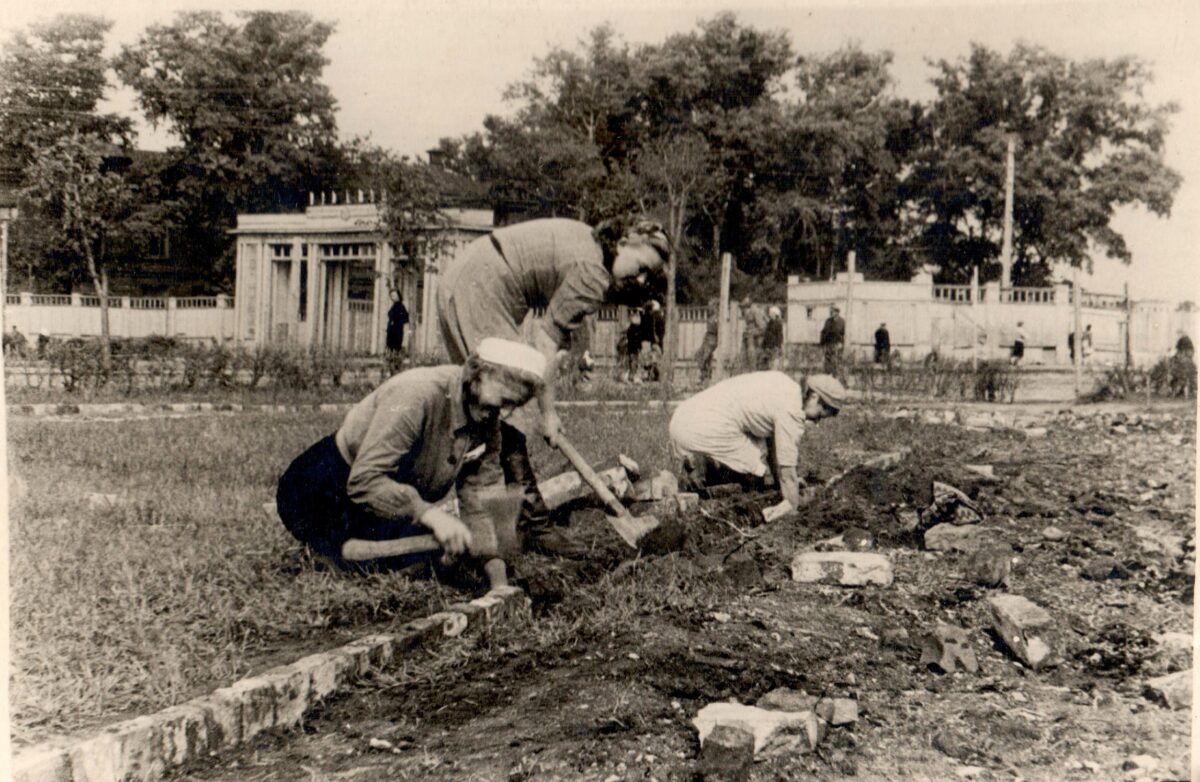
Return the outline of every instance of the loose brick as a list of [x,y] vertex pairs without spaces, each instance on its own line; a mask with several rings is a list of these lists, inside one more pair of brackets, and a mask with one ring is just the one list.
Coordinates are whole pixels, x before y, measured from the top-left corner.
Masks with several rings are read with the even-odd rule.
[[1035,670],[1058,663],[1061,651],[1057,630],[1050,615],[1047,611],[1026,598],[1016,595],[1000,595],[987,599],[992,611],[993,627],[1011,651],[1023,662]]
[[834,726],[842,726],[856,723],[858,718],[858,704],[856,700],[849,698],[824,698],[817,703],[814,710],[817,716],[825,722]]
[[761,708],[783,711],[800,712],[814,710],[819,699],[804,692],[782,687],[768,692],[759,699],[756,705]]
[[316,654],[303,658],[296,664],[302,664],[310,671],[312,696],[318,700],[331,694],[350,683],[356,675],[356,666],[353,657],[334,651]]
[[960,664],[968,673],[976,673],[978,669],[978,662],[965,631],[959,627],[939,622],[933,632],[928,634],[922,641],[922,647],[919,665],[935,664],[943,673],[954,673]]
[[242,741],[242,703],[227,693],[223,693],[219,690],[207,696],[194,699],[183,705],[201,709],[205,716],[207,745],[210,754],[235,747]]
[[858,586],[869,585],[890,586],[894,580],[891,562],[883,554],[858,552],[801,552],[794,557],[791,564],[792,578],[796,582],[835,584],[846,586]]
[[754,737],[754,753],[758,753],[780,734],[785,731],[798,732],[803,738],[806,752],[816,746],[820,739],[818,720],[812,711],[796,712],[778,711],[735,703],[720,702],[710,704],[701,709],[693,720],[699,734],[701,746],[716,726],[725,725],[749,730]]
[[11,770],[11,782],[71,782],[71,769],[67,750],[61,747],[40,745],[25,749],[14,755]]
[[990,541],[983,529],[974,525],[956,525],[942,522],[925,531],[923,539],[925,549],[937,551],[953,551],[972,552],[977,551],[986,546]]
[[1192,669],[1150,679],[1146,682],[1145,689],[1151,696],[1171,709],[1179,709],[1190,708],[1192,700]]

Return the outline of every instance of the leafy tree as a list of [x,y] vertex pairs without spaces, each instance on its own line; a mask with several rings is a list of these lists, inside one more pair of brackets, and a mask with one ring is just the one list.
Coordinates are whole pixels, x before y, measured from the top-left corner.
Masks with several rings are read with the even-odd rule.
[[234,24],[215,12],[183,12],[171,24],[150,26],[134,45],[124,47],[115,62],[121,79],[138,92],[138,104],[150,122],[165,124],[182,143],[171,150],[164,181],[170,184],[179,208],[178,221],[185,232],[183,246],[191,249],[191,261],[200,266],[222,258],[219,270],[228,274],[232,267],[232,243],[226,232],[239,213],[297,209],[305,203],[305,192],[327,189],[335,183],[337,159],[335,101],[321,79],[327,60],[321,51],[334,27],[301,12],[239,12]]
[[[38,152],[76,134],[114,146],[126,144],[132,134],[130,121],[113,114],[102,114],[96,110],[107,88],[108,61],[103,54],[104,39],[112,23],[98,16],[73,14],[61,15],[13,34],[0,50],[0,166],[8,179],[24,184]],[[58,236],[59,222],[31,199],[20,204],[20,217],[13,227],[9,267],[26,269],[31,287],[35,278],[58,289],[69,287],[77,268],[73,263],[72,253],[64,249]]]
[[1168,215],[1181,178],[1163,162],[1163,148],[1174,104],[1150,105],[1141,97],[1152,76],[1149,65],[1132,56],[1074,62],[1037,46],[1017,45],[1007,57],[975,44],[969,56],[955,61],[939,61],[933,82],[939,94],[923,118],[927,125],[906,189],[919,212],[922,246],[929,260],[941,265],[946,280],[964,281],[973,265],[981,265],[981,279],[996,279],[1003,220],[1006,143],[1009,132],[1017,136],[1014,199],[1014,251],[1013,284],[1036,284],[1046,281],[1053,264],[1087,265],[1092,247],[1103,248],[1108,256],[1129,262],[1132,258],[1124,239],[1110,224],[1117,207],[1141,206],[1160,216]]
[[129,220],[134,211],[135,194],[122,175],[104,169],[105,141],[97,136],[87,136],[76,133],[37,150],[26,172],[25,195],[57,221],[59,238],[72,259],[86,270],[100,303],[102,358],[105,375],[111,370],[108,289],[109,268],[103,262],[106,257],[101,247],[107,242],[120,242],[123,234],[132,229]]

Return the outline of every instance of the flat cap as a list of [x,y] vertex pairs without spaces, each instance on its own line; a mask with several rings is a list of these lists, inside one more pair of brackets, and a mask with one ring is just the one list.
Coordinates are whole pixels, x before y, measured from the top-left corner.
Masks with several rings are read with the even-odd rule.
[[819,374],[807,377],[806,382],[807,388],[816,393],[823,402],[830,407],[839,410],[846,404],[848,397],[847,389],[833,376],[826,374]]

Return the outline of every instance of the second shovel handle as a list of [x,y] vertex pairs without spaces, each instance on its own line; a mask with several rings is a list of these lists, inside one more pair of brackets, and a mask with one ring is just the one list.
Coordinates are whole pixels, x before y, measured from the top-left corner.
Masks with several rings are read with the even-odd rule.
[[559,433],[558,448],[567,458],[573,467],[581,476],[584,480],[615,514],[622,516],[628,513],[625,507],[621,504],[586,460],[579,453],[569,441]]

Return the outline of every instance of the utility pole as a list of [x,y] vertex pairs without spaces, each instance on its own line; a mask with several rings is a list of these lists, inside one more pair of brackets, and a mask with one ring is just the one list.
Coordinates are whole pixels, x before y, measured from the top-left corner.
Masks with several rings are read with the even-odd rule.
[[1074,392],[1075,400],[1079,401],[1081,384],[1082,350],[1081,304],[1082,294],[1079,281],[1079,269],[1077,265],[1073,270],[1072,296],[1073,300],[1073,335]]
[[976,370],[978,365],[979,341],[979,309],[978,305],[980,292],[979,285],[979,268],[977,264],[972,267],[970,294],[970,304],[972,335],[972,371]]
[[851,332],[852,326],[853,288],[856,269],[856,251],[850,250],[847,257],[847,277],[845,305],[846,309],[845,326],[845,333],[843,345],[843,357],[849,356],[852,352],[852,343]]
[[1011,279],[1013,248],[1013,202],[1015,158],[1015,146],[1016,134],[1009,132],[1007,136],[1006,170],[1005,187],[1005,203],[1001,260],[1002,266],[1001,289],[1011,287]]

